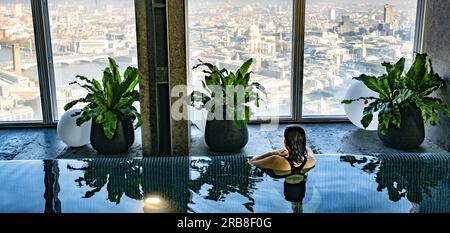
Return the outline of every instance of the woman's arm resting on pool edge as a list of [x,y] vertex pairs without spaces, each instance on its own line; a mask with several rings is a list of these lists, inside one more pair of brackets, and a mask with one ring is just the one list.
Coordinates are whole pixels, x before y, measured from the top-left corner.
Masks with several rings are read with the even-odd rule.
[[270,155],[272,156],[266,156],[265,158],[254,160],[250,160],[249,163],[260,168],[278,170],[283,170],[283,165],[284,159],[279,156],[275,155]]
[[286,149],[282,149],[280,150],[274,151],[266,153],[260,156],[257,156],[251,159],[249,162],[261,160],[274,155],[281,155],[286,153],[287,152]]

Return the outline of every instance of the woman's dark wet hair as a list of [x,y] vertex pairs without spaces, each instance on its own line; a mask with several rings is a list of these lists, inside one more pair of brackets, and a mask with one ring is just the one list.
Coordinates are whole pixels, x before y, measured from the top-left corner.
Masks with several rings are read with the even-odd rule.
[[297,163],[301,163],[306,157],[307,153],[306,144],[306,136],[305,132],[303,128],[299,126],[289,126],[285,129],[284,134],[285,142],[287,149],[289,152],[289,158],[293,161]]

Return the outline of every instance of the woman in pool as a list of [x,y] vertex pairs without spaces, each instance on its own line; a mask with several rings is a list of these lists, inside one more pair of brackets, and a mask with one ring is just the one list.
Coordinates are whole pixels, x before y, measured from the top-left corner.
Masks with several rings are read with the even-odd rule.
[[285,149],[267,153],[261,156],[253,158],[248,162],[265,170],[268,175],[279,178],[285,178],[284,185],[284,191],[285,199],[291,202],[293,211],[295,213],[303,213],[303,203],[305,196],[307,177],[306,173],[315,167],[316,163],[314,154],[306,145],[306,138],[305,131],[300,126],[290,126],[285,129],[284,138]]
[[263,155],[254,158],[249,161],[251,164],[264,169],[270,169],[278,173],[288,173],[285,175],[303,174],[315,167],[316,161],[313,153],[306,145],[306,138],[305,131],[299,126],[290,126],[285,129],[284,136],[284,143],[286,148],[277,151],[269,152]]

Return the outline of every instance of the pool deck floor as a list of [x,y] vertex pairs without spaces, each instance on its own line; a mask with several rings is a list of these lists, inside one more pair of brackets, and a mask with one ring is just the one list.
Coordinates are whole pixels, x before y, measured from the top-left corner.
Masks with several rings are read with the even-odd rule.
[[[393,149],[385,146],[378,137],[376,132],[362,130],[350,123],[313,123],[300,125],[305,129],[307,136],[307,142],[309,147],[313,150],[315,154],[356,154],[379,153],[397,152],[416,153],[443,152],[447,152],[446,150],[434,144],[426,139],[420,148],[409,151]],[[283,140],[284,129],[289,125],[280,125],[276,130],[265,130],[259,125],[249,125],[249,141],[247,145],[240,154],[253,155],[263,154],[269,151],[281,149],[283,146]],[[191,148],[190,155],[206,154],[211,155],[215,154],[209,152],[203,138],[203,133],[197,127],[193,126],[191,130]]]
[[[318,124],[302,124],[307,133],[308,144],[316,154],[350,154],[396,152],[425,152],[447,152],[447,151],[426,140],[419,149],[408,151],[403,151],[390,148],[384,146],[377,136],[377,132],[372,132],[361,130],[349,123],[324,123]],[[0,129],[0,160],[32,160],[55,159],[68,159],[89,158],[106,157],[98,154],[91,146],[87,146],[80,148],[68,148],[64,143],[59,140],[55,129]],[[277,128],[273,130],[268,130],[264,129],[259,125],[249,125],[249,144],[238,154],[251,155],[258,155],[273,150],[282,148],[283,138],[283,131],[287,125],[281,125]],[[217,155],[213,153],[210,153],[203,139],[203,133],[193,125],[191,128],[191,147],[189,155],[193,156],[206,155]],[[127,154],[122,155],[122,157],[138,157],[142,156],[141,145],[141,135],[139,130],[137,130],[135,143]]]

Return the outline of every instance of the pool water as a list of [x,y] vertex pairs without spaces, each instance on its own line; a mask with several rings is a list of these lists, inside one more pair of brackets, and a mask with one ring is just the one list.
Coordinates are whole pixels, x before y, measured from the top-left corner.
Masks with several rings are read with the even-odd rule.
[[306,179],[277,176],[247,164],[249,158],[244,156],[189,157],[126,159],[53,160],[45,161],[14,161],[0,162],[0,212],[9,213],[162,213],[172,212],[181,213],[317,213],[389,213],[450,212],[450,154],[379,154],[375,156],[353,155],[317,155],[317,166],[309,172]]

